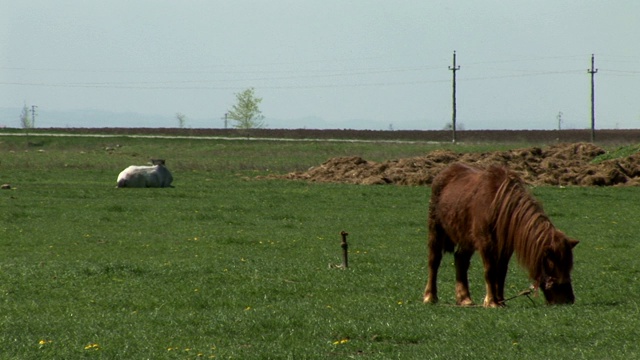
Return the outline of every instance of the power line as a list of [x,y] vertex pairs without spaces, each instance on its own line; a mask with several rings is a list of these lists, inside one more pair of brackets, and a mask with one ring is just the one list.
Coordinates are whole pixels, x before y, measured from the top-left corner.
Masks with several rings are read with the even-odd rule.
[[[119,89],[146,90],[237,90],[238,86],[220,85],[182,86],[176,85],[185,84],[228,83],[235,82],[239,84],[254,81],[305,79],[303,78],[286,78],[239,79],[235,80],[215,80],[148,82],[101,82],[79,83],[55,83],[33,82],[0,82],[0,85],[72,88]],[[273,85],[259,86],[263,89],[302,89],[337,88],[388,86],[418,85],[449,82],[449,80],[441,79],[435,79],[433,80],[393,81],[361,82],[357,83],[308,85]],[[565,70],[563,71],[546,71],[524,74],[518,74],[490,76],[462,78],[456,80],[465,82],[519,78],[564,74],[572,74],[583,73],[579,70]]]
[[[314,84],[308,82],[304,84],[277,84],[289,80],[298,80],[340,78],[345,78],[356,76],[377,75],[430,70],[435,68],[430,66],[417,66],[415,67],[378,68],[371,68],[354,71],[339,72],[335,71],[327,71],[323,74],[319,71],[315,71],[309,74],[282,76],[207,80],[200,80],[121,82],[80,82],[68,83],[48,82],[0,81],[0,85],[41,87],[111,89],[153,90],[236,90],[249,82],[263,81],[268,83],[259,87],[263,89],[286,90],[373,87],[408,86],[443,83],[449,81],[444,79],[437,79],[386,81],[351,81],[346,83]],[[519,70],[524,73],[499,75],[457,78],[456,81],[468,82],[520,78],[566,74],[580,74],[583,70],[566,70],[544,71]],[[614,70],[602,70],[613,76],[622,76],[619,74],[640,74],[636,71]],[[456,75],[457,70],[452,72]],[[280,72],[271,72],[275,74]]]
[[370,74],[417,71],[432,70],[439,69],[435,66],[424,66],[386,67],[382,68],[378,67],[347,69],[343,68],[335,69],[310,69],[298,70],[294,68],[287,68],[280,70],[257,69],[255,70],[231,70],[220,65],[220,69],[200,68],[177,70],[166,70],[160,69],[156,70],[142,69],[77,69],[55,68],[31,68],[9,67],[0,67],[0,70],[13,71],[44,72],[76,73],[97,74],[115,74],[119,73],[128,74],[205,74],[243,75],[264,74],[279,74],[303,73],[319,74],[310,76],[325,76],[332,73],[339,75],[349,75]]
[[[324,61],[318,60],[303,62],[264,63],[246,64],[226,64],[202,66],[179,68],[161,68],[151,69],[147,67],[134,69],[101,68],[103,69],[61,68],[51,67],[35,68],[3,66],[0,70],[12,71],[80,73],[92,73],[96,74],[105,73],[148,74],[253,74],[289,74],[293,72],[316,73],[348,72],[357,73],[377,73],[434,70],[440,69],[440,65],[381,68],[377,67],[371,68],[357,68],[346,71],[344,65],[336,69],[319,69],[309,68],[302,70],[296,70],[301,66],[313,64],[327,65],[325,64],[338,65],[352,60],[360,63],[365,60],[379,59],[383,57],[375,57],[371,58],[360,58]],[[551,60],[581,58],[583,54],[578,55],[535,57],[528,57],[506,60],[496,60],[472,62],[466,65],[467,67],[488,64],[497,64],[531,62],[537,62]],[[280,66],[279,70],[267,69],[273,66]],[[626,56],[630,59],[635,59],[635,57]]]
[[636,75],[640,75],[640,71],[626,70],[619,70],[603,69],[599,69],[601,73],[605,73],[610,76],[623,76]]

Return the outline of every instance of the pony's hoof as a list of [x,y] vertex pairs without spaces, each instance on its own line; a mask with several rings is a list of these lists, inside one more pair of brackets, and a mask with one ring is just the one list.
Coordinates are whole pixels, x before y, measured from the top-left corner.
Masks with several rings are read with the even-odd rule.
[[506,307],[506,304],[503,302],[489,301],[485,300],[483,306],[486,308],[499,308]]
[[438,302],[438,298],[435,296],[430,295],[426,295],[423,300],[423,303],[426,304],[435,304]]
[[473,301],[469,298],[468,298],[461,300],[457,302],[457,305],[460,306],[465,307],[474,306],[474,305]]

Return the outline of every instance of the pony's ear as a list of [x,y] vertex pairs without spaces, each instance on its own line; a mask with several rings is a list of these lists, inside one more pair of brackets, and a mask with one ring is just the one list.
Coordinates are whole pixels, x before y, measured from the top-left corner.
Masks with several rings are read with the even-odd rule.
[[579,241],[574,239],[569,238],[568,241],[569,244],[572,249],[579,243]]

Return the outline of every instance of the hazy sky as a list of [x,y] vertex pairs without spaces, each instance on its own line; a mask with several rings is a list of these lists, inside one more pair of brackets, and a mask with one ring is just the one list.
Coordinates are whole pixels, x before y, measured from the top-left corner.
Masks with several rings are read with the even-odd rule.
[[[458,122],[466,129],[556,129],[558,112],[562,112],[563,127],[584,128],[590,127],[590,79],[591,53],[596,55],[596,128],[640,128],[640,1],[542,0],[535,1],[327,0],[212,0],[208,1],[122,0],[96,1],[0,0],[0,106],[16,116],[0,118],[0,125],[19,127],[18,115],[23,105],[38,105],[38,126],[66,126],[53,113],[73,111],[87,114],[84,126],[109,126],[108,120],[92,118],[93,110],[154,115],[158,126],[177,126],[176,113],[184,113],[190,127],[223,127],[222,116],[235,103],[235,94],[251,86],[263,100],[261,108],[270,127],[308,128],[441,129],[451,121],[452,54],[457,51]],[[155,125],[143,121],[130,114],[129,126]]]

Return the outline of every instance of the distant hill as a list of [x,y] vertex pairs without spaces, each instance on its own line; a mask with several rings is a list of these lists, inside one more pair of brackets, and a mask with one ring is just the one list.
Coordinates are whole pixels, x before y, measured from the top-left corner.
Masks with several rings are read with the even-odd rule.
[[[132,113],[122,113],[94,110],[82,110],[62,111],[37,109],[35,125],[38,128],[49,128],[53,127],[58,128],[72,128],[85,127],[89,128],[100,127],[171,127],[177,125],[177,121],[174,117],[151,115]],[[20,115],[23,108],[0,108],[0,127],[20,127]]]
[[[89,109],[61,111],[54,110],[38,109],[36,115],[36,128],[102,128],[106,127],[115,128],[149,128],[156,127],[160,128],[177,127],[178,123],[175,114],[163,115],[144,114],[129,112],[115,112]],[[343,129],[366,130],[388,130],[393,125],[364,119],[353,119],[337,122],[330,122],[315,116],[309,116],[295,119],[265,118],[266,128],[273,129]],[[193,118],[186,114],[186,128],[224,128],[225,124],[223,118]],[[20,120],[21,108],[0,108],[0,127],[21,127]],[[412,128],[409,121],[403,130],[421,129],[421,125]],[[233,125],[229,120],[227,127],[232,129]]]

